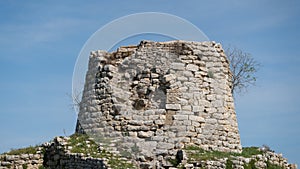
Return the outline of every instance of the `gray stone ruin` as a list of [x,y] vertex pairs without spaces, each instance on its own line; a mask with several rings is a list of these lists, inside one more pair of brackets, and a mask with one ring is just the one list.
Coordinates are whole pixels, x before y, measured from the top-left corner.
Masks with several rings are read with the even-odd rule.
[[116,52],[109,53],[101,50],[91,52],[78,118],[76,132],[89,134],[103,147],[110,151],[131,159],[141,166],[168,166],[168,159],[176,159],[184,160],[181,154],[183,149],[188,146],[197,146],[207,150],[215,150],[227,152],[241,152],[241,147],[237,121],[231,89],[231,74],[228,61],[220,44],[213,42],[202,42],[180,41],[159,42],[143,41],[136,46],[119,47]]

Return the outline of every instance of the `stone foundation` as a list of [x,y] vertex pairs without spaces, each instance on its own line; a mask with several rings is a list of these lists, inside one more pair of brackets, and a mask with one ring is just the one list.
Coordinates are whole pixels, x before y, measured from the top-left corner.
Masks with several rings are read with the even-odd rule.
[[[78,153],[72,153],[74,147],[70,146],[70,137],[56,137],[53,141],[45,143],[39,148],[44,150],[43,151],[39,151],[35,154],[5,155],[0,155],[0,169],[40,169],[44,168],[55,169],[84,169],[88,168],[93,169],[110,169],[108,168],[117,169],[121,167],[119,166],[110,165],[114,163],[112,162],[119,164],[121,159],[123,164],[135,164],[131,168],[143,168],[141,169],[154,168],[162,169],[164,168],[175,169],[180,168],[193,169],[208,168],[213,169],[228,168],[230,165],[232,168],[243,169],[247,166],[254,166],[258,169],[264,169],[271,165],[275,165],[283,169],[297,169],[297,165],[288,163],[286,159],[280,154],[269,151],[267,151],[261,154],[253,155],[249,157],[237,156],[230,156],[230,158],[216,158],[213,160],[196,160],[192,158],[191,153],[197,153],[197,150],[181,150],[181,154],[179,154],[174,158],[178,160],[178,166],[170,165],[172,164],[164,165],[157,163],[153,164],[151,167],[149,163],[140,163],[124,158],[120,159],[116,154],[109,154],[100,158],[95,158],[88,154]],[[97,154],[104,150],[104,147],[100,146],[92,153]],[[89,141],[91,140],[87,139],[81,143]]]
[[[33,169],[39,169],[40,166],[43,166],[43,155],[44,155],[42,151],[39,151],[35,154],[26,154],[12,155],[8,155],[6,154],[0,155],[0,169],[6,169],[10,168],[15,169],[26,169],[24,168]],[[38,147],[38,149],[42,150],[42,147]]]

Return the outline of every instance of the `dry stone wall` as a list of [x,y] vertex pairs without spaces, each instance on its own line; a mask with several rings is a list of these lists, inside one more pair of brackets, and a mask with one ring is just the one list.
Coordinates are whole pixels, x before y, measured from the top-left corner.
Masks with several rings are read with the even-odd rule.
[[43,156],[42,147],[38,147],[37,149],[39,149],[35,154],[31,154],[25,153],[27,154],[10,155],[6,154],[0,155],[0,169],[7,169],[11,168],[16,169],[23,169],[27,168],[32,169],[37,169],[42,166],[43,166]]
[[228,61],[220,44],[213,42],[193,42],[181,41],[159,42],[142,41],[138,46],[121,47],[116,52],[96,51],[91,52],[86,80],[78,118],[77,132],[85,132],[108,142],[113,151],[123,154],[127,152],[134,154],[133,158],[139,159],[142,163],[152,161],[154,166],[155,161],[176,156],[177,151],[188,145],[196,145],[208,150],[214,150],[230,152],[241,152],[240,139],[231,89],[231,74]]
[[[94,150],[96,152],[82,153],[72,153],[73,150],[81,146],[80,145],[88,142],[90,143],[84,146],[90,147],[91,145],[90,141],[94,139],[87,138],[86,140],[82,140],[75,145],[69,144],[76,138],[66,137],[55,137],[53,141],[44,143],[43,146],[38,147],[39,151],[34,154],[5,155],[0,155],[0,169],[38,169],[42,168],[57,169],[93,169],[126,168],[149,168],[154,167],[144,164],[137,167],[131,165],[131,167],[126,167],[122,165],[115,166],[116,163],[119,164],[121,159],[113,154],[109,154],[100,158],[93,157],[91,153],[98,154],[104,151],[104,147],[98,146],[98,148]],[[265,151],[261,154],[253,155],[248,157],[238,156],[231,156],[228,158],[221,158],[215,157],[214,159],[202,160],[195,160],[191,154],[198,154],[197,150],[182,150],[183,155],[180,164],[177,166],[165,166],[157,165],[156,168],[167,168],[171,169],[184,168],[188,169],[207,168],[213,169],[228,168],[239,168],[241,169],[255,167],[258,169],[273,168],[271,166],[284,169],[297,169],[297,165],[288,163],[286,158],[283,157],[282,154],[278,154],[271,151]],[[123,164],[132,164],[134,161],[123,158],[122,161]]]
[[104,159],[89,157],[85,155],[82,153],[71,153],[71,151],[72,147],[68,146],[68,140],[71,138],[67,137],[55,137],[53,141],[45,144],[45,153],[44,160],[43,165],[44,163],[45,168],[58,169],[62,169],[60,168],[67,169],[104,169],[108,168],[106,163]]
[[239,169],[250,168],[265,169],[272,168],[293,169],[297,169],[297,165],[295,164],[290,164],[286,161],[288,160],[281,155],[283,154],[277,154],[273,152],[264,152],[266,153],[250,156],[252,157],[245,158],[247,157],[234,157],[232,156],[233,159],[223,158],[219,159],[194,162],[191,162],[181,165],[188,169],[198,169],[207,168],[211,169],[230,168]]

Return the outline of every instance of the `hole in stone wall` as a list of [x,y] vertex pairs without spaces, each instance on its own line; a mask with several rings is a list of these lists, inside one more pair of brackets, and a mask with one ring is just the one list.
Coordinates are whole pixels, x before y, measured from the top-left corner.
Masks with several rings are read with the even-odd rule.
[[143,99],[136,99],[133,104],[133,106],[136,110],[140,110],[145,108],[146,104],[145,100]]

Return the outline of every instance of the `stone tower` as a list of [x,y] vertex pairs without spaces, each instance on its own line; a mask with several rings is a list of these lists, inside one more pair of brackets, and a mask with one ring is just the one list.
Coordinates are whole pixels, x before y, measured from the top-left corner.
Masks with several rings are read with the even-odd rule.
[[197,146],[207,150],[214,150],[230,152],[241,152],[240,139],[233,99],[230,88],[232,84],[229,63],[220,44],[213,42],[200,42],[180,41],[158,42],[143,41],[137,46],[120,47],[116,52],[109,53],[105,51],[93,51],[90,55],[89,64],[77,123],[76,132],[83,132],[91,135],[112,151],[125,156],[129,155],[141,165],[155,166],[160,165],[167,165],[167,158],[174,158],[179,151],[188,145]]

